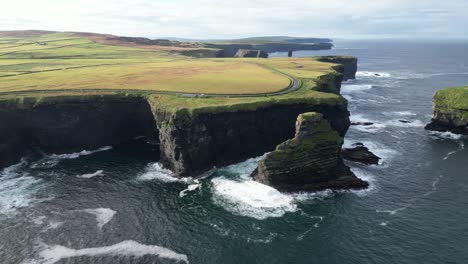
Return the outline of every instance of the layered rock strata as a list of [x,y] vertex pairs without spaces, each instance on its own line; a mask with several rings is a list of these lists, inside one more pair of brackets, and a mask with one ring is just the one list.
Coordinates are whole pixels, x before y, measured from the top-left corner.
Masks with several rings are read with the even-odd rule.
[[275,187],[279,190],[288,192],[305,191],[315,191],[327,189],[359,189],[368,187],[368,183],[357,178],[345,164],[344,166],[341,156],[341,147],[343,143],[343,139],[337,131],[333,130],[328,121],[320,113],[305,113],[297,116],[295,137],[277,146],[275,150],[268,154],[263,159],[258,162],[258,168],[254,171],[252,175],[256,181]]

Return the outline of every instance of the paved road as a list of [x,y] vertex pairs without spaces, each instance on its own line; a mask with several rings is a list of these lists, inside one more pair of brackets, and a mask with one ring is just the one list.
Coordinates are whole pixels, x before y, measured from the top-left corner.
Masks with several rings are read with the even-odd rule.
[[71,92],[69,91],[78,92],[120,92],[140,94],[142,93],[151,94],[161,94],[176,95],[184,97],[194,98],[209,97],[252,97],[269,96],[273,96],[280,95],[292,92],[300,88],[299,81],[294,77],[290,75],[271,68],[267,69],[274,71],[279,74],[286,76],[290,80],[290,84],[282,90],[275,92],[264,93],[250,94],[227,94],[205,93],[190,93],[167,91],[148,90],[130,89],[115,89],[111,88],[107,89],[69,89],[47,90],[29,90],[10,92],[0,92],[0,95],[17,95],[35,93],[43,93],[47,94],[52,93]]

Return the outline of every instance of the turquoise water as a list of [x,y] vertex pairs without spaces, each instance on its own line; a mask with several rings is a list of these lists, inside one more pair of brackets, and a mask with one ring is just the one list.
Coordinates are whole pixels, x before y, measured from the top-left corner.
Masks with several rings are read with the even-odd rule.
[[[355,173],[371,183],[369,190],[354,192],[327,192],[286,195],[250,180],[248,176],[255,166],[255,157],[242,163],[209,171],[199,180],[174,181],[169,172],[157,164],[158,147],[136,143],[126,146],[117,146],[67,155],[54,155],[43,158],[28,157],[21,163],[3,170],[0,177],[0,263],[289,263],[465,263],[468,258],[468,214],[467,139],[450,134],[430,133],[422,128],[430,119],[432,93],[441,87],[468,84],[468,43],[337,42],[335,51],[297,52],[295,56],[339,54],[359,56],[358,79],[345,83],[341,92],[349,101],[353,121],[368,120],[375,124],[368,127],[351,127],[345,143],[364,142],[383,160],[379,166],[365,166],[349,163]],[[401,118],[411,123],[400,123]]]

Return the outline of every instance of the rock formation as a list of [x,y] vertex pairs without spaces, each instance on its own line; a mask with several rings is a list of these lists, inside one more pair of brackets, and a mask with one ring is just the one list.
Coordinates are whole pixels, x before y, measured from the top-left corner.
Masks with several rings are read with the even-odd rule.
[[345,148],[342,150],[342,154],[343,158],[350,161],[362,163],[368,165],[378,165],[381,158],[377,156],[361,143],[355,143],[352,148]]
[[447,88],[436,92],[433,98],[433,117],[431,123],[426,126],[426,130],[431,130],[443,132],[449,131],[454,133],[468,135],[468,87],[456,87],[452,88]]
[[277,146],[276,150],[266,155],[266,157],[259,161],[258,168],[254,171],[252,175],[256,181],[272,186],[282,191],[315,191],[327,189],[359,189],[368,187],[368,183],[357,178],[343,162],[341,158],[341,147],[343,143],[343,139],[338,132],[334,131],[327,120],[320,113],[308,113],[298,115],[296,123],[296,132],[293,138]]
[[343,81],[346,81],[352,79],[356,79],[357,66],[358,60],[356,57],[336,56],[323,56],[318,58],[319,61],[328,62],[342,65],[343,67],[341,71],[343,75]]
[[268,58],[268,54],[265,52],[261,50],[253,50],[243,49],[239,49],[235,55],[234,56],[234,57],[241,58]]

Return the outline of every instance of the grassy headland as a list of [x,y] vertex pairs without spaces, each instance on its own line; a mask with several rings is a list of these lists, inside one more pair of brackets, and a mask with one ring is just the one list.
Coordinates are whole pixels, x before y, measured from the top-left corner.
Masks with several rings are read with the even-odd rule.
[[[180,51],[197,50],[198,46],[190,47],[180,45],[174,49],[159,45],[153,45],[151,49],[135,45],[126,46],[98,43],[95,38],[82,33],[74,33],[34,32],[30,34],[5,34],[0,32],[0,100],[23,100],[27,97],[41,101],[48,97],[73,96],[107,94],[143,94],[157,107],[172,111],[180,109],[187,109],[191,111],[250,108],[277,103],[291,103],[306,102],[340,104],[344,101],[338,94],[319,92],[318,85],[327,76],[336,75],[335,64],[320,61],[310,58],[239,59],[229,58],[196,58],[184,56]],[[170,92],[197,94],[229,94],[248,95],[251,97],[216,97],[196,98],[179,95],[160,94],[165,91]],[[299,88],[287,94],[265,96],[285,89],[291,84],[288,75],[300,81]]]

